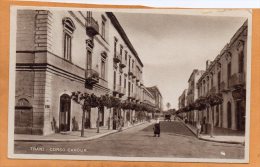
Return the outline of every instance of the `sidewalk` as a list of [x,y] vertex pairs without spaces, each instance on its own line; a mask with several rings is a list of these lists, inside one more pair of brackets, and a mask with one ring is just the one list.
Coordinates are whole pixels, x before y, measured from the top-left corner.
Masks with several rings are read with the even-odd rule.
[[[96,139],[102,137],[115,133],[120,132],[117,130],[108,130],[108,128],[106,127],[100,127],[100,130],[98,134],[96,128],[90,129],[85,129],[84,133],[84,137],[82,137],[80,136],[81,132],[79,131],[72,131],[65,133],[56,133],[44,136],[40,135],[34,135],[16,134],[14,136],[14,141],[28,141],[34,142],[38,141],[47,142],[59,142],[78,141],[84,141]],[[124,127],[123,126],[122,131],[141,125],[146,123],[149,124],[149,123],[145,121],[146,122],[141,122],[130,126],[128,127]]]
[[[208,141],[223,143],[236,144],[240,144],[244,145],[245,141],[245,136],[240,132],[235,133],[234,131],[226,129],[226,132],[223,132],[223,128],[218,128],[216,127],[215,131],[217,132],[213,133],[213,137],[212,137],[208,134],[200,134],[200,137],[199,135],[198,139]],[[197,128],[189,124],[185,124],[184,121],[179,119],[180,123],[181,122],[191,131],[197,136]]]

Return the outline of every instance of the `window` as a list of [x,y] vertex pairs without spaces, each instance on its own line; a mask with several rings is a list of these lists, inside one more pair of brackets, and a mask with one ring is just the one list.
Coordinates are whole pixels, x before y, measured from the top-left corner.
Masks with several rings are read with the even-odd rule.
[[88,69],[92,69],[92,52],[89,50],[87,50],[87,64],[86,62],[87,66],[86,64],[87,68]]
[[101,35],[105,40],[106,36],[106,19],[102,14],[102,18],[101,31]]
[[243,73],[244,71],[244,54],[242,50],[239,54],[239,73]]
[[221,78],[221,72],[219,70],[218,75],[218,89],[220,92],[220,88]]
[[120,60],[122,60],[123,48],[122,44],[121,46],[120,44]]
[[105,71],[106,65],[105,59],[102,59],[101,62],[101,78],[105,79],[105,73],[106,69]]
[[63,49],[64,59],[69,60],[67,61],[71,61],[71,57],[72,43],[72,35],[75,29],[75,26],[73,22],[70,18],[64,18],[63,21],[63,34],[64,32],[63,38],[64,36],[63,43]]
[[115,91],[116,88],[116,71],[114,71],[114,82],[113,87]]
[[114,38],[114,55],[116,58],[116,53],[117,41],[118,41],[117,38]]
[[228,63],[227,74],[227,78],[228,76],[227,80],[228,78],[228,87],[230,85],[231,71],[231,62]]
[[124,88],[126,88],[126,77],[124,77]]
[[119,84],[121,87],[122,78],[121,74],[119,80]]
[[127,51],[125,51],[125,62],[127,62]]
[[64,58],[67,60],[71,61],[71,36],[67,33],[65,33],[64,36]]
[[212,73],[211,82],[211,89],[213,86],[213,75]]

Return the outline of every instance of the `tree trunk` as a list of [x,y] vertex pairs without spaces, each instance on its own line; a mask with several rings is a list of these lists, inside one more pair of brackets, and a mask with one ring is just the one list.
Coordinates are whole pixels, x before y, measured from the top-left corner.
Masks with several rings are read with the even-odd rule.
[[85,110],[83,108],[82,112],[83,110],[82,118],[82,122],[81,133],[81,137],[84,137],[84,131],[85,117]]
[[98,108],[98,112],[97,123],[97,133],[99,133],[99,129],[100,119],[100,112],[101,108]]
[[214,126],[213,117],[214,112],[213,111],[213,107],[210,107],[211,111],[211,128],[210,137],[213,137]]
[[111,107],[110,109],[108,119],[108,130],[110,130],[111,118],[110,119],[111,115]]

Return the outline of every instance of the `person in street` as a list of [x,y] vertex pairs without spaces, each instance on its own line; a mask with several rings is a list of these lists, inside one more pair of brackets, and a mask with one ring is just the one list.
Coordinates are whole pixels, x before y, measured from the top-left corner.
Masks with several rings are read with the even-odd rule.
[[157,118],[156,123],[155,123],[153,128],[154,132],[154,137],[156,137],[156,134],[159,138],[160,136],[160,123],[159,118]]
[[197,133],[197,137],[199,137],[201,132],[201,125],[200,121],[197,121],[196,123]]

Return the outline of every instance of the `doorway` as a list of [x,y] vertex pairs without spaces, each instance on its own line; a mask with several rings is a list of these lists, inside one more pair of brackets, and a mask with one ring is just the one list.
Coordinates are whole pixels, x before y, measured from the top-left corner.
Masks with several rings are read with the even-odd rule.
[[227,120],[228,128],[231,128],[232,122],[232,116],[231,118],[232,110],[231,104],[229,101],[227,104]]
[[60,106],[59,123],[59,128],[61,132],[68,131],[70,131],[70,124],[71,108],[71,99],[69,95],[65,94],[63,94],[60,98]]

